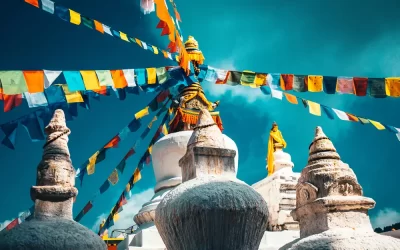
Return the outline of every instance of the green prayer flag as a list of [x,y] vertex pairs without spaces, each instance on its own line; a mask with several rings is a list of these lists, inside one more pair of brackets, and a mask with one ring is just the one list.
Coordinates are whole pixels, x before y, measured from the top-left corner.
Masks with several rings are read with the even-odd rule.
[[94,29],[95,25],[94,26],[94,21],[92,19],[82,16],[81,15],[81,19],[83,24],[84,25],[89,28]]
[[294,75],[293,78],[293,90],[297,92],[306,92],[308,90],[308,86],[306,84],[305,79],[306,81],[306,76],[302,75]]
[[256,76],[255,72],[244,71],[241,77],[240,81],[242,85],[246,86],[254,84],[255,78]]
[[383,98],[387,97],[386,93],[385,84],[385,79],[383,78],[369,78],[368,81],[368,88],[370,96],[377,98]]
[[112,173],[108,178],[108,181],[113,185],[117,184],[119,180],[118,173],[117,169],[114,169]]
[[169,75],[166,69],[164,68],[166,67],[159,67],[161,68],[157,68],[156,71],[157,76],[159,84],[163,84],[165,82],[169,79]]
[[1,84],[3,88],[3,93],[7,95],[14,95],[21,94],[28,91],[27,85],[22,71],[0,71],[0,78]]
[[96,70],[96,74],[98,78],[101,87],[102,86],[109,86],[113,87],[114,86],[114,82],[113,81],[112,76],[109,70]]

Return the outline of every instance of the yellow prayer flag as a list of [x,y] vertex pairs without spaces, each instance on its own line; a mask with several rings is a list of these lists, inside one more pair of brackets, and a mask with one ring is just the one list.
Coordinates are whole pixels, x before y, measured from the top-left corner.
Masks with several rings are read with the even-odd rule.
[[114,222],[118,221],[120,217],[118,213],[115,213],[113,216],[113,220]]
[[134,38],[137,44],[141,47],[142,47],[142,44],[140,40],[136,38]]
[[140,119],[149,114],[149,107],[145,107],[145,108],[135,114],[135,118],[138,119]]
[[157,81],[156,68],[146,68],[148,81],[148,84],[156,84]]
[[298,102],[297,97],[293,95],[288,93],[284,93],[285,96],[288,102],[290,102],[292,104],[298,104]]
[[255,85],[259,87],[260,86],[262,86],[266,85],[267,74],[256,74],[255,80],[254,81]]
[[319,116],[321,116],[321,108],[319,103],[316,103],[311,101],[307,101],[309,108],[309,112],[314,115]]
[[62,85],[62,87],[68,104],[69,103],[80,103],[84,102],[83,98],[80,92],[79,91],[75,91],[73,92],[69,91],[68,86],[65,84]]
[[120,36],[122,40],[129,42],[129,38],[128,40],[127,34],[124,33],[120,31]]
[[149,123],[148,128],[152,128],[153,123],[156,121],[157,121],[157,116],[153,117],[152,121]]
[[310,75],[308,77],[308,91],[311,92],[319,92],[323,91],[323,76],[319,76],[315,75],[316,76]]
[[148,149],[149,153],[152,154],[152,147],[151,145]]
[[139,169],[137,167],[134,173],[134,178],[133,183],[134,183],[138,182],[141,178],[141,174]]
[[131,189],[130,183],[129,183],[126,185],[126,189],[125,187],[126,192],[129,192]]
[[163,124],[162,128],[162,132],[164,135],[168,135],[168,131],[166,125],[167,124]]
[[399,97],[400,95],[400,77],[391,77],[385,79],[385,83],[386,95],[392,97]]
[[152,46],[154,53],[154,54],[158,54],[159,52],[158,53],[158,48],[152,45]]
[[98,154],[99,156],[99,151],[97,151],[94,155],[89,158],[89,162],[86,168],[87,168],[87,173],[88,175],[92,175],[95,171],[95,166],[97,158]]
[[70,22],[74,24],[79,25],[81,24],[81,15],[78,13],[70,9],[69,11],[70,13]]
[[82,76],[83,80],[86,90],[100,90],[100,84],[98,78],[96,74],[96,71],[80,71],[80,72]]
[[372,124],[379,130],[384,130],[385,128],[382,124],[376,121],[370,120],[369,118],[369,120],[371,123]]

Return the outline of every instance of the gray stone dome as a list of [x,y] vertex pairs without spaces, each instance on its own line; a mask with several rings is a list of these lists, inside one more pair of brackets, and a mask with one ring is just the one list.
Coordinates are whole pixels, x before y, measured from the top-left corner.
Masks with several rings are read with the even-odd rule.
[[104,242],[98,235],[75,221],[61,218],[48,218],[46,219],[32,219],[21,224],[9,231],[3,231],[0,235],[0,249],[5,250],[85,250],[91,249],[96,250],[107,249]]

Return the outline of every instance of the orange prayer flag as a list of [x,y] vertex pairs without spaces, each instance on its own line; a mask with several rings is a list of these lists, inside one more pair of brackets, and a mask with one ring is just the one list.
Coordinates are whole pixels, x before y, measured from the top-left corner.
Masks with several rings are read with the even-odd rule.
[[114,87],[117,88],[124,88],[128,85],[126,79],[124,75],[123,70],[112,70],[110,71],[114,82]]
[[143,47],[141,41],[139,39],[135,38],[136,43],[141,47]]
[[106,149],[107,148],[115,148],[117,147],[119,142],[120,142],[120,138],[118,135],[112,139],[104,148]]
[[174,9],[175,15],[177,20],[181,22],[182,22],[179,12],[178,13],[177,9]]
[[288,93],[284,93],[287,100],[289,102],[293,104],[298,104],[298,102],[297,97]]
[[96,30],[104,34],[104,30],[103,26],[99,21],[95,20],[94,19],[95,28]]
[[39,4],[38,0],[25,0],[25,2],[34,6],[38,8],[39,8]]
[[102,95],[107,95],[107,86],[100,86],[100,89],[96,90],[93,90],[94,92]]
[[42,71],[23,71],[24,77],[26,81],[29,93],[40,93],[44,92],[44,83],[45,81],[44,76],[44,72]]
[[347,113],[346,114],[348,117],[350,121],[358,122],[360,120],[355,116],[351,114]]
[[158,18],[166,23],[170,32],[169,36],[169,40],[174,43],[176,39],[175,34],[175,26],[169,13],[168,10],[166,3],[164,0],[154,0],[154,2],[156,6],[156,14]]
[[100,84],[95,71],[80,71],[80,72],[82,76],[83,80],[86,90],[99,90],[100,88]]

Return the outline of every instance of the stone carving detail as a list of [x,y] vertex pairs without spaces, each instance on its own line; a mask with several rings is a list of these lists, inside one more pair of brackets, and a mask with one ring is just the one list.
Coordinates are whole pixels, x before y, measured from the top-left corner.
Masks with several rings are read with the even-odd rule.
[[296,201],[297,205],[297,206],[301,206],[307,203],[314,201],[317,197],[318,192],[318,188],[316,187],[312,184],[308,182],[303,182],[305,183],[298,183],[296,187],[297,189],[296,193],[297,195]]
[[332,195],[355,196],[362,196],[362,189],[360,185],[350,176],[343,176],[345,177],[338,178],[337,182],[333,183],[330,187],[328,193],[328,195]]

